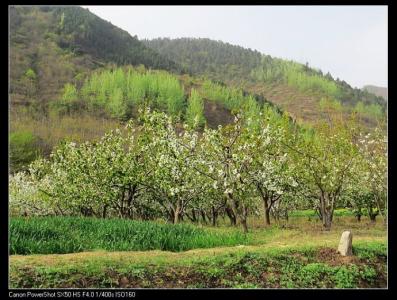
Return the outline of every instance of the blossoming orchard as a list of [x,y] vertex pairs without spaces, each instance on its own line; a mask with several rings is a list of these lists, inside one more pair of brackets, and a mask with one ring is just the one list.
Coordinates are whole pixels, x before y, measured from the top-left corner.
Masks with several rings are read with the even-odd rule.
[[[130,219],[149,220],[161,218],[176,223],[186,220],[196,223],[209,222],[216,227],[219,216],[229,219],[232,225],[241,225],[244,232],[249,232],[247,217],[262,215],[264,224],[270,225],[272,218],[288,218],[288,213],[296,209],[312,208],[316,210],[325,230],[330,230],[334,209],[342,207],[353,209],[358,219],[365,213],[374,221],[377,214],[385,215],[387,208],[387,140],[380,125],[374,130],[365,132],[359,128],[353,117],[348,120],[335,118],[304,128],[293,122],[285,115],[275,118],[274,113],[266,109],[257,117],[242,113],[236,114],[233,124],[196,131],[197,126],[191,122],[184,123],[164,113],[147,109],[140,112],[140,117],[135,123],[129,120],[124,129],[113,130],[97,141],[81,143],[65,142],[56,147],[48,159],[42,158],[33,162],[28,170],[10,175],[10,212],[19,215],[41,215],[88,216],[100,218],[118,217]],[[198,117],[191,116],[191,120],[202,122]]]

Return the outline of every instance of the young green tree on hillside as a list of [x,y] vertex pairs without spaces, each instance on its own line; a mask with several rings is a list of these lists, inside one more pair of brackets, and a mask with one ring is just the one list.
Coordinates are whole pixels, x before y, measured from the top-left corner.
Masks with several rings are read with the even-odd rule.
[[205,123],[205,118],[203,113],[204,109],[204,104],[202,99],[200,95],[196,90],[192,88],[190,96],[188,100],[188,106],[186,112],[186,118],[187,122],[192,128],[196,129],[202,127]]

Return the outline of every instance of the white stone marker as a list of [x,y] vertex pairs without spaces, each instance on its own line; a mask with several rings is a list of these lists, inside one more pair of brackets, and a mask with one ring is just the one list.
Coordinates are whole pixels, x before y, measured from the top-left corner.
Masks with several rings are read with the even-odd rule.
[[352,233],[349,231],[344,231],[342,234],[338,248],[338,253],[339,253],[343,256],[351,256],[352,254]]

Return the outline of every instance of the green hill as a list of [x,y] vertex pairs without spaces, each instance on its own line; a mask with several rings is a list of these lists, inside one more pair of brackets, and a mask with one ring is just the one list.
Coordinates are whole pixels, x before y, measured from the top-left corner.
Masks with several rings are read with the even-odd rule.
[[58,97],[60,89],[68,82],[79,83],[84,76],[92,70],[107,64],[126,65],[137,65],[142,64],[148,68],[163,69],[179,73],[182,69],[177,64],[163,57],[139,41],[136,36],[132,36],[125,31],[98,17],[87,10],[80,7],[66,7],[34,6],[30,7],[12,6],[9,8],[10,20],[10,95],[12,104],[45,103]]
[[203,75],[215,80],[220,80],[230,85],[241,86],[251,92],[260,94],[271,101],[281,106],[297,118],[301,118],[305,120],[314,120],[320,116],[319,102],[324,98],[340,101],[346,111],[351,111],[356,105],[377,106],[384,111],[385,103],[383,99],[367,91],[353,88],[344,81],[333,78],[330,73],[325,74],[320,70],[296,62],[284,60],[265,55],[257,51],[226,43],[203,38],[182,38],[176,39],[160,38],[152,40],[144,40],[143,42],[167,58],[175,61],[186,68],[190,68],[190,72],[195,75]]

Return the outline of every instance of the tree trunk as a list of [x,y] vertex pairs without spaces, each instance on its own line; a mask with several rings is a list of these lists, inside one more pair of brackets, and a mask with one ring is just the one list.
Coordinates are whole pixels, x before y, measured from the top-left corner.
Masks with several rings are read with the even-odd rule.
[[331,229],[331,225],[332,221],[330,211],[329,212],[328,210],[323,213],[323,225],[325,230],[328,231]]
[[230,201],[231,208],[235,216],[238,217],[243,227],[244,233],[247,233],[248,231],[247,220],[247,209],[244,203],[240,203],[234,199],[233,195],[232,193],[228,193],[228,197]]
[[216,226],[217,213],[214,207],[212,205],[212,226],[216,227],[214,226]]
[[196,213],[195,214],[195,209],[192,209],[192,220],[195,224],[197,222]]
[[108,205],[106,205],[103,207],[102,218],[106,218],[107,210]]
[[126,208],[126,215],[127,215],[129,219],[133,219],[133,208],[132,210],[134,200],[136,196],[137,186],[138,185],[133,185],[128,191],[127,204],[125,210]]
[[196,222],[196,218],[195,214],[194,209],[190,210],[192,211],[192,216],[189,215],[187,211],[186,214],[186,215],[190,220],[191,221],[194,223]]
[[226,213],[230,220],[232,226],[236,226],[237,222],[236,221],[236,217],[230,207],[226,207],[225,212],[226,210]]
[[329,199],[329,195],[325,193],[322,193],[320,197],[320,207],[322,219],[324,230],[328,231],[331,229],[333,210],[333,205],[331,205],[331,199]]
[[270,225],[270,207],[268,203],[268,198],[267,194],[265,194],[260,185],[257,185],[257,189],[259,192],[261,196],[263,202],[264,208],[264,217],[265,225],[268,226]]
[[356,218],[359,223],[361,220],[361,214],[357,214],[359,215],[356,215]]
[[373,224],[374,223],[376,222],[376,214],[369,214],[370,220]]
[[200,213],[203,221],[205,225],[206,223],[207,225],[207,219],[206,218],[205,211],[201,209],[200,208]]
[[240,217],[243,228],[244,233],[248,233],[247,218],[248,213],[248,209],[243,204],[242,211],[241,217]]
[[368,214],[370,218],[370,221],[373,223],[377,222],[376,221],[376,217],[378,214],[378,213],[373,211],[372,207],[370,208],[368,208]]
[[177,207],[174,212],[174,218],[173,222],[174,224],[178,224],[180,218],[180,214],[179,207]]
[[247,221],[244,217],[244,219],[241,219],[241,222],[243,227],[243,231],[244,233],[248,233],[248,230]]
[[267,201],[264,201],[265,218],[265,222],[266,226],[270,226],[270,209],[267,204]]

